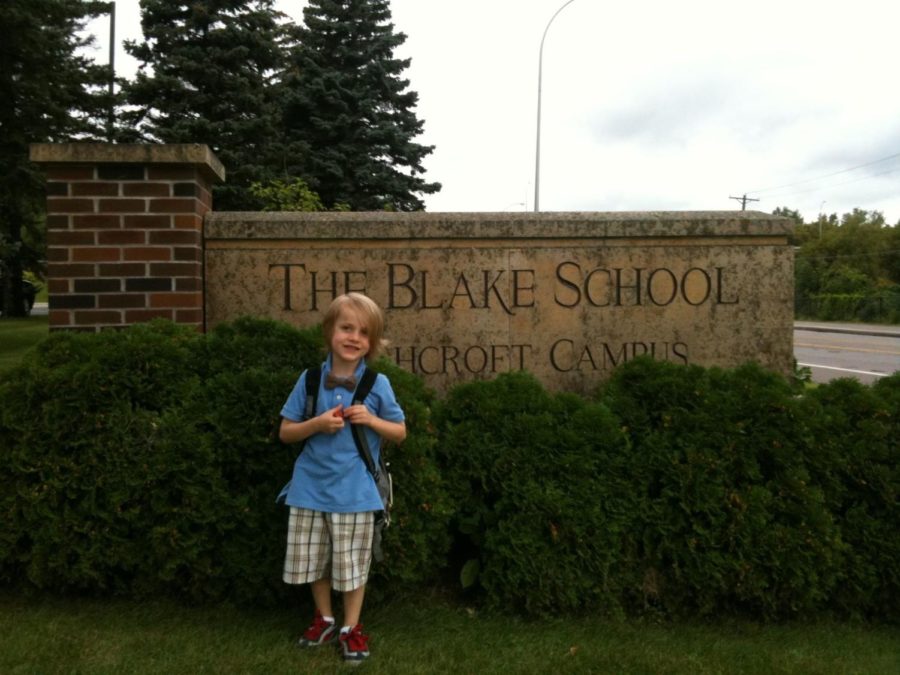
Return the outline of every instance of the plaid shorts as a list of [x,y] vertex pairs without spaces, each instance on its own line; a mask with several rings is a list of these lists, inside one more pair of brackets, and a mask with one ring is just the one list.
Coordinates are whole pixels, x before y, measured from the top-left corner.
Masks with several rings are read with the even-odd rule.
[[346,513],[330,513],[290,507],[287,540],[287,547],[283,577],[284,582],[290,584],[304,584],[330,577],[334,589],[341,592],[353,590],[366,583],[371,563],[374,528],[374,512]]

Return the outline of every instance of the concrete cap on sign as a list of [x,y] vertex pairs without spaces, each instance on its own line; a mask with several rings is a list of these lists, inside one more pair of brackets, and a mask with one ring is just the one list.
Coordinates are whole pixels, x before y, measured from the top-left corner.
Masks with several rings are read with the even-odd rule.
[[332,239],[341,235],[374,239],[460,239],[477,238],[500,239],[578,239],[652,237],[784,236],[793,232],[794,224],[791,219],[755,211],[672,211],[668,212],[551,212],[529,213],[502,212],[492,213],[368,212],[214,212],[207,216],[205,230],[206,239]]
[[212,178],[219,181],[225,181],[225,169],[221,162],[206,144],[121,144],[99,143],[36,143],[30,145],[30,160],[42,164],[116,164],[120,163],[139,164],[191,165],[200,167]]

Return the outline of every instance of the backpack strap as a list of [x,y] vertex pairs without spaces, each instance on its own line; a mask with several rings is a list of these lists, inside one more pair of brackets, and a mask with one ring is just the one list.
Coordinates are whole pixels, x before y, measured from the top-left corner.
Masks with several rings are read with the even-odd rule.
[[[305,421],[315,416],[321,372],[321,366],[315,366],[307,370],[305,383],[306,397],[303,416],[301,421]],[[283,418],[279,415],[274,424],[270,437],[272,441],[284,445],[295,445],[282,443],[280,439],[280,429]],[[300,443],[301,451],[305,442]]]
[[[351,425],[352,435],[358,451],[368,470],[377,481],[380,473],[379,468],[375,464],[362,426]],[[362,404],[370,392],[377,378],[378,372],[366,367],[352,399],[354,405]]]
[[321,380],[321,366],[315,366],[307,370],[305,384],[306,395],[303,422],[315,416],[320,382]]

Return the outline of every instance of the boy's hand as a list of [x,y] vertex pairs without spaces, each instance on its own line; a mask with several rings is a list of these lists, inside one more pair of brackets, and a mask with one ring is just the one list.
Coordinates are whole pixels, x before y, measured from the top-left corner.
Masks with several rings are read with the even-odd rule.
[[343,403],[323,413],[318,417],[320,424],[320,430],[322,433],[333,434],[341,430],[344,426],[344,417],[346,412],[343,408]]
[[374,417],[364,404],[349,406],[344,411],[344,417],[349,423],[367,426],[371,426]]

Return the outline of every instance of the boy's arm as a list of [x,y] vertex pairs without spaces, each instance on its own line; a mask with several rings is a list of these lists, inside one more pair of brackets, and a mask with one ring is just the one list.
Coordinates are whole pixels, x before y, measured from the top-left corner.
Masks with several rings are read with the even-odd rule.
[[406,437],[407,433],[405,421],[394,422],[382,419],[372,414],[365,405],[355,405],[347,408],[344,412],[344,418],[353,424],[358,424],[370,427],[374,431],[385,440],[400,444]]
[[341,404],[327,411],[320,415],[301,422],[296,422],[282,417],[279,433],[280,440],[284,443],[296,443],[304,440],[318,433],[324,433],[331,434],[335,433],[344,427],[344,421]]

